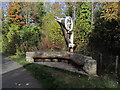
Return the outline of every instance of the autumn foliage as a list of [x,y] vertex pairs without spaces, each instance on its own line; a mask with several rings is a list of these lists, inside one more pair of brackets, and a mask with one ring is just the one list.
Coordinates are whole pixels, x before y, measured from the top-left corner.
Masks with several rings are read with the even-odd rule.
[[120,9],[119,4],[118,2],[111,3],[107,2],[102,3],[105,5],[102,7],[103,11],[103,16],[106,20],[110,21],[114,20],[119,21],[120,20],[119,13],[120,13],[119,10]]
[[6,11],[7,11],[8,15],[7,14],[8,23],[11,24],[15,24],[21,26],[24,24],[25,24],[23,19],[21,15],[20,17],[21,10],[20,5],[18,2],[13,2],[15,3],[9,3],[9,6]]

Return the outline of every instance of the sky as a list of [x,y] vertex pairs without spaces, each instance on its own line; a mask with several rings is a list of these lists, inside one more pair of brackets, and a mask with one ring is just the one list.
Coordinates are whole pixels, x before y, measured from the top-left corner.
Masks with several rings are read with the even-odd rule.
[[60,2],[84,2],[86,1],[93,2],[91,1],[96,2],[106,2],[104,1],[109,2],[119,2],[119,0],[0,0],[0,2],[8,2],[15,1],[28,2],[57,2],[55,1]]

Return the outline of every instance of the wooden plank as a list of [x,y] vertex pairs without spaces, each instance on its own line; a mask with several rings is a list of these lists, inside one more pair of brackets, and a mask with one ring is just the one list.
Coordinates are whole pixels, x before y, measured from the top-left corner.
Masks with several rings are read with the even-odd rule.
[[57,56],[33,56],[33,58],[41,58],[46,59],[44,58],[55,59],[53,58],[58,59],[72,59],[69,57]]
[[70,60],[79,65],[84,65],[84,62],[80,61],[81,60],[74,59],[70,57],[57,56],[34,56],[31,58],[38,59],[59,59]]

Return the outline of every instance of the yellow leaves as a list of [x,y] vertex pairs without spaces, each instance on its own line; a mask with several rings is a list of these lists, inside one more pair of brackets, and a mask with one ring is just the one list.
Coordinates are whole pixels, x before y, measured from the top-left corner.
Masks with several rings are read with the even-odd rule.
[[109,2],[105,3],[105,5],[101,8],[103,9],[103,13],[104,15],[103,16],[106,20],[111,21],[112,19],[117,20],[119,20],[119,3],[117,2],[109,3],[111,2],[107,3]]
[[12,40],[12,37],[14,33],[13,31],[9,31],[7,35],[8,41],[9,42],[13,41]]

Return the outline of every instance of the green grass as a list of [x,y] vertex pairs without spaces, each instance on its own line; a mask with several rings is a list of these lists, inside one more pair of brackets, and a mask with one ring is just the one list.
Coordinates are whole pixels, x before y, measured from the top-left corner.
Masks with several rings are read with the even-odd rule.
[[10,56],[8,57],[14,60],[20,64],[24,66],[23,67],[27,69],[33,76],[34,77],[38,80],[41,85],[42,83],[43,88],[117,88],[117,84],[116,80],[112,77],[107,75],[100,77],[90,77],[86,76],[71,72],[55,68],[52,68],[47,66],[31,63],[26,62],[25,60],[25,56],[23,55],[19,56]]
[[25,56],[26,55],[22,54],[18,56],[17,55],[9,56],[7,56],[20,64],[24,66],[25,65],[29,63],[25,61]]
[[0,53],[2,53],[2,32],[0,30]]

